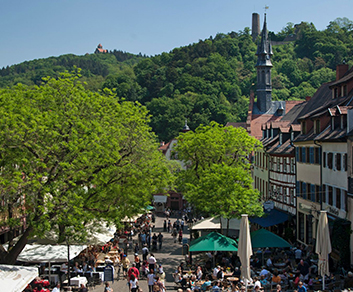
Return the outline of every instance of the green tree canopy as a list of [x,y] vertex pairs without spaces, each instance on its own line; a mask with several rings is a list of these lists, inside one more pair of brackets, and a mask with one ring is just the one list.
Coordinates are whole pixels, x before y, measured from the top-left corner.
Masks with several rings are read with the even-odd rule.
[[0,191],[5,200],[5,205],[1,211],[6,212],[8,216],[0,221],[2,225],[9,226],[13,229],[20,226],[20,218],[26,218],[26,230],[14,246],[10,240],[9,252],[0,249],[0,262],[13,263],[29,238],[35,235],[42,236],[46,230],[59,230],[59,241],[67,240],[68,232],[81,233],[92,219],[103,219],[118,223],[123,216],[135,214],[151,201],[153,193],[165,191],[172,183],[171,167],[163,155],[159,152],[155,137],[148,125],[149,120],[147,110],[139,104],[125,101],[120,101],[109,91],[100,94],[87,91],[75,77],[67,73],[57,79],[47,78],[44,85],[30,88],[20,85],[12,89],[5,89],[0,91],[0,148],[1,162]]
[[178,142],[175,150],[178,155],[178,159],[185,163],[186,169],[179,173],[178,182],[178,186],[182,191],[188,202],[192,204],[199,210],[214,215],[220,215],[226,218],[240,217],[243,213],[251,215],[261,215],[262,211],[262,206],[259,200],[259,192],[253,188],[250,168],[249,157],[256,147],[260,147],[259,141],[249,135],[243,128],[225,127],[213,122],[207,126],[199,126],[194,132],[190,131],[182,134],[177,138]]

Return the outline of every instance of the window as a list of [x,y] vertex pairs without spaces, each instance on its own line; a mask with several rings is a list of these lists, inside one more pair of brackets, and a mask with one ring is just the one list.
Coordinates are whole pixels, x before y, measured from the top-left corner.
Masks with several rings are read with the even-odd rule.
[[332,206],[333,204],[333,188],[330,186],[328,186],[328,201],[327,203]]
[[347,211],[347,192],[346,190],[342,190],[341,195],[342,196],[341,199],[341,209],[345,211]]
[[296,204],[294,202],[294,190],[292,189],[290,189],[290,201],[291,205],[292,205]]
[[295,173],[295,162],[294,158],[291,158],[291,173]]
[[306,133],[306,123],[307,122],[303,121],[301,123],[301,134],[305,135]]
[[334,98],[337,98],[338,96],[338,88],[336,88],[338,87],[334,88]]
[[343,85],[342,96],[346,96],[347,94],[347,85]]
[[327,162],[326,164],[327,161],[326,152],[323,152],[323,167],[326,168],[327,166]]
[[281,141],[283,140],[282,133],[280,133],[279,140],[279,145],[282,145],[283,142]]
[[291,134],[291,141],[295,140],[294,139],[294,131],[292,131]]
[[345,154],[347,153],[343,154],[343,166],[342,170],[345,171],[347,171],[347,154]]
[[314,163],[316,164],[320,164],[320,148],[318,147],[314,147]]
[[302,152],[302,162],[306,162],[306,147],[303,147],[301,148]]
[[325,203],[327,202],[327,200],[328,186],[327,185],[323,185],[324,193],[323,191],[322,202]]
[[320,186],[316,185],[315,188],[315,201],[319,203],[320,201]]
[[327,165],[329,169],[333,169],[333,153],[329,152],[331,153],[328,153],[327,158]]
[[341,189],[336,189],[336,207],[339,209],[341,209]]
[[335,164],[336,170],[340,171],[341,169],[341,155],[340,153],[336,153],[335,158],[336,158],[335,160]]
[[314,123],[314,132],[315,134],[319,134],[320,132],[320,120],[315,120]]
[[297,150],[298,148],[298,152],[299,156],[298,154],[299,158],[298,156],[298,162],[303,162],[303,155],[302,148],[304,147],[298,147]]
[[307,147],[308,153],[307,157],[310,158],[307,160],[309,160],[308,162],[313,164],[314,162],[314,147],[309,147],[308,149]]

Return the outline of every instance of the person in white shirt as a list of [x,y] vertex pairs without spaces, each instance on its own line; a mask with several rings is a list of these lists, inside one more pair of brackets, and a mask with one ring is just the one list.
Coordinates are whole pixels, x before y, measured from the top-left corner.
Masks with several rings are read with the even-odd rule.
[[152,271],[151,269],[148,275],[147,274],[147,279],[149,290],[149,292],[152,292],[154,283],[155,281],[155,277],[153,269]]
[[154,254],[151,253],[151,254],[147,261],[149,265],[149,270],[155,270],[156,258],[155,260]]
[[218,266],[214,268],[213,273],[213,278],[216,279],[217,279],[217,275],[220,269],[220,266]]
[[56,287],[53,288],[52,292],[60,292],[60,283],[57,283]]

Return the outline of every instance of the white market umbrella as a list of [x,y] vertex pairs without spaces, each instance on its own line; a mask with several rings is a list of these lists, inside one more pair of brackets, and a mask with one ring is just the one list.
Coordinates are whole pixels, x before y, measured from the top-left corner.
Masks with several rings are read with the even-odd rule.
[[241,277],[247,285],[248,281],[250,281],[251,277],[250,272],[250,258],[252,255],[252,247],[251,242],[249,225],[248,216],[247,214],[243,214],[241,220],[239,237],[238,246],[238,257],[240,258],[241,264]]
[[330,239],[329,228],[328,224],[327,211],[320,211],[320,215],[317,229],[316,244],[316,248],[315,250],[318,255],[319,259],[318,264],[318,273],[322,276],[323,290],[325,290],[325,275],[329,275],[329,267],[328,256],[332,251]]
[[9,265],[0,265],[0,287],[4,288],[4,291],[13,292],[22,292],[31,281],[38,276],[38,268],[34,267],[11,266]]

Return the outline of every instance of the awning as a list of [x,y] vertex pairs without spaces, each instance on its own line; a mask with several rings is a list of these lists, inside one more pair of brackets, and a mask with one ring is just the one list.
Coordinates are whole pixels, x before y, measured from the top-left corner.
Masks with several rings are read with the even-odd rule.
[[[194,230],[220,230],[221,228],[220,220],[219,216],[218,218],[210,217],[212,218],[207,218],[200,221],[194,224],[191,229]],[[229,220],[229,229],[232,230],[240,230],[240,220],[235,218]],[[222,217],[222,227],[223,229],[227,229],[227,219],[226,219]]]
[[31,281],[38,276],[38,268],[34,267],[11,266],[9,265],[0,265],[0,286],[4,288],[7,292],[22,292]]
[[[31,263],[46,262],[66,262],[68,259],[68,247],[65,245],[30,245],[28,243],[20,254],[17,259],[18,261]],[[78,256],[80,252],[86,249],[87,245],[70,245],[70,260]]]
[[167,196],[161,195],[154,195],[154,202],[157,203],[166,203],[167,201]]
[[268,227],[282,223],[288,220],[288,214],[285,213],[281,211],[274,209],[270,210],[272,211],[266,212],[266,210],[263,216],[264,217],[261,217],[249,218],[250,222],[253,223],[257,224],[263,227]]

